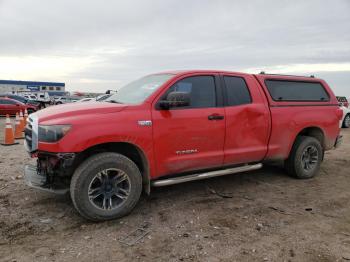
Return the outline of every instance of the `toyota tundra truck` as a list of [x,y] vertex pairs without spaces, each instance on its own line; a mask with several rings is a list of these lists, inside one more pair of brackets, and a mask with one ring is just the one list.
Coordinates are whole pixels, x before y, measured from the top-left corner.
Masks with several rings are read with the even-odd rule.
[[75,103],[50,107],[30,115],[25,131],[25,147],[32,157],[37,159],[37,165],[25,165],[25,181],[30,187],[61,194],[70,192],[73,205],[83,217],[93,221],[100,221],[118,218],[130,213],[137,203],[142,191],[149,195],[152,187],[166,186],[183,182],[260,169],[263,163],[270,161],[284,161],[286,172],[297,178],[304,179],[313,177],[318,173],[326,151],[337,147],[341,142],[339,123],[342,113],[335,96],[326,81],[312,77],[259,74],[250,74],[233,72],[196,70],[167,72],[149,75],[130,83],[103,102]]

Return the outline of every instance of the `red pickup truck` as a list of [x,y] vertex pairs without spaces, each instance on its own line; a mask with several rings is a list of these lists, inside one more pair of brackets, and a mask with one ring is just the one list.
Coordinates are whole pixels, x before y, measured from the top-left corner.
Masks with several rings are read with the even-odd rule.
[[337,147],[341,142],[339,124],[342,114],[335,96],[325,81],[312,77],[304,77],[261,74],[257,75],[222,71],[197,71],[168,72],[149,75],[127,85],[103,102],[77,103],[50,107],[31,115],[25,131],[25,146],[31,155],[38,158],[36,166],[25,166],[25,176],[27,184],[33,187],[56,193],[70,192],[74,205],[81,215],[88,219],[96,221],[118,218],[129,213],[139,200],[142,190],[149,194],[151,186],[161,186],[262,168],[263,161],[284,160],[287,173],[298,178],[310,178],[318,173],[325,151]]

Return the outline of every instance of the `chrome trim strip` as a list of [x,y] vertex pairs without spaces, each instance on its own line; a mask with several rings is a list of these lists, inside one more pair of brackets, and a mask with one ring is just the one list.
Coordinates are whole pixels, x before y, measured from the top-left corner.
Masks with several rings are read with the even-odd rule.
[[259,164],[240,166],[241,167],[230,168],[222,170],[218,170],[204,173],[194,174],[186,176],[172,178],[168,179],[164,179],[158,180],[152,182],[152,186],[158,187],[171,185],[186,182],[214,177],[220,176],[237,173],[255,170],[259,169],[263,166],[261,163],[257,163]]

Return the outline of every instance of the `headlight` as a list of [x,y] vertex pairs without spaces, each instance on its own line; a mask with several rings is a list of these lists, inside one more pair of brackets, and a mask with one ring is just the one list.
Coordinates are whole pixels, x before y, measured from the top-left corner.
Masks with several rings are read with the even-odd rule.
[[66,135],[66,133],[70,130],[71,126],[72,125],[39,125],[38,132],[38,140],[41,142],[56,142]]

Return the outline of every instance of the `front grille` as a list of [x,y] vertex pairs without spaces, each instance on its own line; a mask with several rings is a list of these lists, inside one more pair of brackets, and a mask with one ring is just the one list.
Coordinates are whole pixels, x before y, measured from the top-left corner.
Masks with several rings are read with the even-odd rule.
[[38,119],[35,113],[33,113],[28,117],[28,121],[24,131],[25,137],[25,143],[24,143],[27,150],[27,151],[32,152],[36,150],[37,150],[38,144]]

